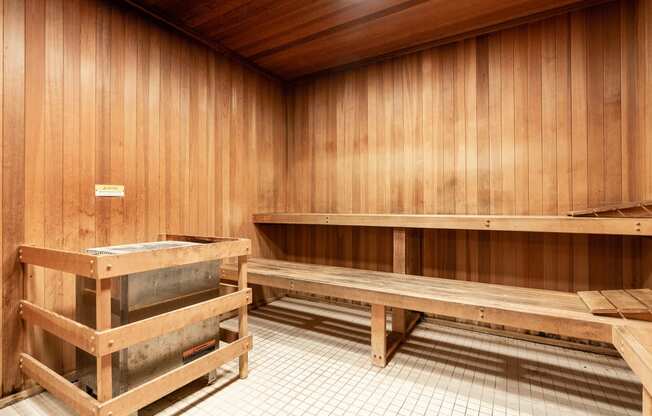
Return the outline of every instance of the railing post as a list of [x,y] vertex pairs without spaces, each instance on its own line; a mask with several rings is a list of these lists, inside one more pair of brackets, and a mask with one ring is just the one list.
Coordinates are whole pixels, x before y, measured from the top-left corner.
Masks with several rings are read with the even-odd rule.
[[[247,265],[248,255],[238,256],[238,290],[245,290],[247,287]],[[248,335],[248,312],[246,304],[239,308],[238,314],[239,320],[239,327],[238,336],[240,340]],[[248,375],[248,353],[244,353],[239,358],[239,377],[244,380]]]
[[371,304],[371,339],[372,361],[373,364],[380,367],[385,367],[387,363],[387,345],[386,322],[386,308],[384,305],[376,304]]
[[[100,330],[111,329],[111,279],[98,279],[96,281],[96,330]],[[97,398],[100,403],[111,399],[113,394],[112,387],[112,353],[97,357],[97,375],[96,379],[97,385]]]

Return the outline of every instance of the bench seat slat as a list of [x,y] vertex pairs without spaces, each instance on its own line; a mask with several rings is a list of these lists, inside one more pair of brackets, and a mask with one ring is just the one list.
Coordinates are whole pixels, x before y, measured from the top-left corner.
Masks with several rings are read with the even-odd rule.
[[645,305],[649,310],[652,310],[652,289],[646,288],[641,289],[628,289],[627,292],[634,297],[639,301]]
[[618,310],[621,315],[626,318],[644,320],[652,320],[652,314],[645,305],[624,290],[603,290],[601,292]]
[[598,291],[580,291],[576,293],[579,294],[578,295],[590,310],[592,314],[598,315],[619,317],[618,309],[603,295]]

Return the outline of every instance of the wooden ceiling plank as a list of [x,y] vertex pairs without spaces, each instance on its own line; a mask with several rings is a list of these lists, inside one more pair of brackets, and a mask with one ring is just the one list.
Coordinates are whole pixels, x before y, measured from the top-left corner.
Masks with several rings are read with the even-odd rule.
[[[368,21],[363,30],[356,26],[342,27],[335,31],[330,31],[289,48],[278,50],[259,56],[250,57],[255,62],[276,72],[291,77],[303,75],[328,66],[335,67],[379,55],[385,52],[395,51],[420,44],[425,41],[480,28],[506,20],[506,16],[523,17],[531,8],[523,8],[523,2],[513,1],[503,1],[499,9],[494,9],[493,13],[487,13],[486,8],[478,7],[477,1],[467,1],[463,7],[457,2],[448,2],[434,6],[432,2],[424,3],[409,9]],[[575,3],[575,0],[560,0],[553,3],[541,0],[527,2],[537,12],[552,5],[559,6]]]
[[[311,10],[297,10],[293,15],[281,17],[284,26],[279,27],[275,20],[268,28],[264,27],[254,32],[242,32],[231,39],[225,38],[226,42],[233,48],[238,50],[245,56],[256,55],[275,48],[286,47],[296,42],[319,33],[356,21],[363,23],[365,17],[405,4],[417,5],[420,1],[408,0],[387,0],[381,3],[375,2],[362,4],[354,2],[346,7],[333,8],[333,7],[311,7]],[[323,1],[328,6],[334,5],[331,1]],[[342,5],[339,1],[336,5]]]
[[255,62],[249,66],[272,73],[285,80],[295,80],[300,77],[379,61],[474,36],[538,20],[575,9],[584,8],[612,0],[379,0],[372,1],[352,0],[315,0],[309,3],[296,0],[230,0],[220,1],[198,0],[184,3],[179,0],[122,0],[147,10],[183,32],[222,52],[243,62]]
[[243,30],[242,27],[246,26],[248,30],[255,30],[256,22],[267,18],[281,5],[288,0],[258,0],[245,4],[223,15],[214,17],[202,24],[192,28],[209,39],[222,39],[231,30]]
[[347,13],[338,13],[328,19],[318,19],[294,30],[288,37],[287,35],[276,40],[276,45],[270,45],[265,49],[259,47],[257,53],[253,54],[246,52],[250,59],[255,60],[306,44],[326,36],[345,30],[364,32],[363,27],[370,23],[369,22],[399,13],[416,6],[427,2],[427,0],[410,0],[406,1],[385,2],[388,3],[395,3],[388,7],[369,7],[369,5],[363,5],[359,7],[346,10]]
[[[301,40],[283,48],[278,48],[251,57],[255,62],[279,72],[291,71],[290,77],[294,77],[311,72],[320,68],[335,67],[378,55],[384,51],[391,52],[399,49],[404,46],[411,46],[419,41],[417,37],[420,33],[415,30],[405,31],[402,27],[410,27],[415,28],[427,26],[425,22],[431,21],[436,29],[432,35],[438,37],[449,30],[453,24],[449,23],[440,24],[427,2],[410,9],[401,10],[391,15],[386,14],[372,20],[367,20],[363,31],[355,24],[342,25],[335,28]],[[446,14],[450,9],[445,9],[442,15]]]
[[205,23],[216,16],[222,16],[252,1],[253,0],[224,0],[220,1],[212,0],[204,0],[202,1],[194,2],[190,8],[186,8],[185,12],[181,11],[179,15],[179,20],[185,22],[189,27],[194,28]]
[[[264,19],[259,19],[252,23],[246,22],[227,31],[221,37],[224,43],[240,50],[242,46],[252,42],[258,39],[262,39],[274,35],[279,32],[290,31],[305,20],[311,20],[315,16],[320,16],[332,11],[333,7],[333,0],[316,0],[310,4],[302,0],[289,0],[287,1],[279,2],[279,7],[275,9]],[[248,25],[255,24],[256,30],[248,30]],[[343,0],[341,3],[345,5],[356,0]]]

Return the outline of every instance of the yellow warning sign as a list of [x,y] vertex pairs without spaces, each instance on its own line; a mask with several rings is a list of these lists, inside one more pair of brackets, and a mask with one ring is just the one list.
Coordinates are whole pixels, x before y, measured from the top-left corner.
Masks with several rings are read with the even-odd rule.
[[95,197],[124,197],[124,185],[97,184],[95,186]]

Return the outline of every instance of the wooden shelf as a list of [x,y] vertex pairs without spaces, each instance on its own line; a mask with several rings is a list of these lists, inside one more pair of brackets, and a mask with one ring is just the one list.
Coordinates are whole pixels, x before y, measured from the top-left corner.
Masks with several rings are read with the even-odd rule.
[[318,225],[359,226],[405,228],[468,230],[480,230],[557,233],[652,236],[652,218],[626,218],[547,216],[487,215],[421,215],[399,214],[344,214],[322,213],[260,213],[253,215],[253,222],[259,224],[295,224]]

